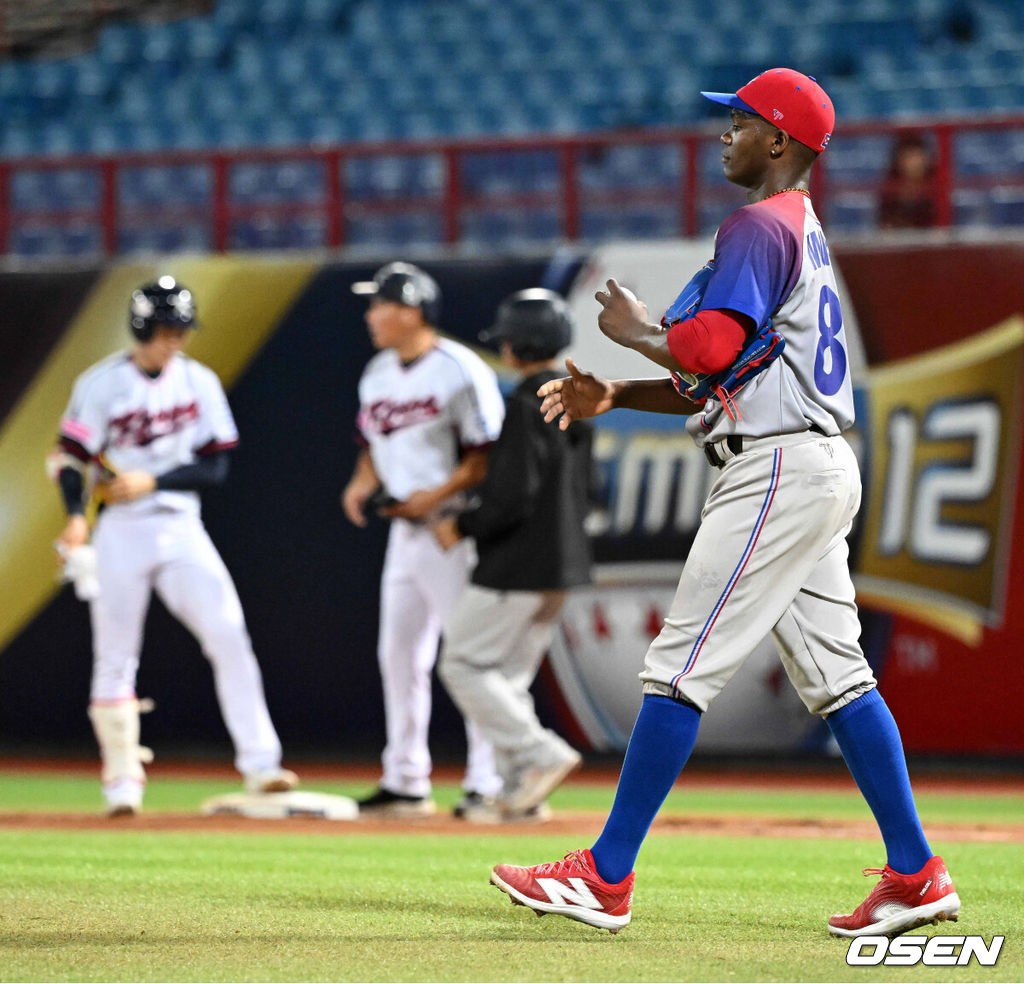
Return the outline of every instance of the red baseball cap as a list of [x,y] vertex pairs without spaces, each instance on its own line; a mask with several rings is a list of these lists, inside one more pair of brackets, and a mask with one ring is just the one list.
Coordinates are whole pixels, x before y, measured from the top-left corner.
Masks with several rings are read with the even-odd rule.
[[828,146],[835,123],[835,113],[832,101],[815,79],[788,68],[774,68],[761,73],[733,94],[701,91],[701,95],[715,102],[759,116],[786,132],[789,136],[816,151],[823,151]]

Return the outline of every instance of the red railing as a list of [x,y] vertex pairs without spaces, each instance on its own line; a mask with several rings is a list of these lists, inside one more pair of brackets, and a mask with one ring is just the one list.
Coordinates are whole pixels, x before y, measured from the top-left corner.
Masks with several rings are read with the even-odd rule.
[[[320,241],[308,245],[338,248],[350,244],[352,227],[369,218],[416,214],[436,218],[436,243],[450,245],[464,241],[467,220],[488,213],[553,214],[556,238],[571,241],[586,238],[586,220],[603,209],[626,215],[631,210],[675,217],[659,226],[666,235],[690,237],[711,232],[722,215],[736,205],[736,191],[722,180],[716,161],[719,127],[602,133],[570,137],[358,144],[334,147],[130,154],[114,157],[27,158],[0,162],[0,253],[10,252],[14,232],[29,227],[80,227],[97,230],[98,252],[111,255],[122,251],[124,230],[146,227],[173,230],[191,222],[206,229],[206,247],[217,252],[238,247],[235,224],[253,219],[284,223],[310,217],[323,221]],[[954,221],[954,199],[957,192],[1006,188],[1024,193],[1024,167],[963,168],[956,158],[958,140],[971,133],[1004,133],[1024,149],[1024,116],[966,121],[923,121],[912,124],[861,123],[844,126],[815,174],[813,189],[818,211],[827,223],[830,205],[843,193],[876,191],[886,166],[881,160],[876,174],[844,166],[844,154],[858,139],[921,131],[932,136],[937,158],[937,225],[950,226]],[[278,165],[303,162],[319,164],[318,193],[277,200],[248,200],[232,190],[232,175],[245,164]],[[121,185],[128,170],[197,167],[209,172],[209,193],[200,200],[127,204]],[[429,190],[398,187],[375,195],[358,186],[349,169],[355,162],[392,162],[406,159],[432,160],[440,177]],[[19,176],[79,171],[96,175],[96,193],[72,205],[20,200],[13,191]],[[626,148],[670,149],[678,163],[661,182],[648,181],[643,173],[620,175],[618,180],[584,181],[604,155]],[[499,190],[475,188],[469,174],[474,157],[507,163],[508,187]],[[523,179],[517,161],[524,153],[547,154],[557,162],[540,188]]]

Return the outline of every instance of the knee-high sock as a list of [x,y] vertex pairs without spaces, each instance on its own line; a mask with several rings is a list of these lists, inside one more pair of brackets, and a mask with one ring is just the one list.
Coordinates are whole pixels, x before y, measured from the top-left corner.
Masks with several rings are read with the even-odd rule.
[[878,691],[873,689],[854,700],[826,719],[853,777],[876,819],[887,851],[889,867],[902,874],[915,874],[927,863],[932,853],[922,829],[913,798],[902,742],[895,720]]
[[653,820],[686,763],[695,743],[701,715],[694,707],[661,695],[646,695],[635,723],[622,767],[612,808],[603,830],[592,849],[596,870],[606,882],[616,885],[632,871],[641,845]]

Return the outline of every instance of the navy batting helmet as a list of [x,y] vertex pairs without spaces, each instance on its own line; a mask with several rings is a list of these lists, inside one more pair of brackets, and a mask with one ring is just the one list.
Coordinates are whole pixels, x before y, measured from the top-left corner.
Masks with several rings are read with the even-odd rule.
[[425,272],[412,264],[401,262],[393,262],[382,267],[375,273],[372,281],[355,282],[352,286],[352,291],[357,294],[375,295],[387,300],[420,309],[426,323],[437,326],[440,315],[441,293],[436,282]]
[[528,361],[552,358],[572,342],[573,324],[565,298],[555,292],[544,288],[530,288],[510,295],[499,306],[494,325],[479,334],[480,340],[486,342],[507,342],[517,357]]
[[133,291],[130,302],[129,327],[134,337],[143,342],[151,340],[158,325],[167,325],[174,328],[189,329],[198,327],[196,310],[194,298],[190,290],[170,276],[162,276],[157,281],[146,284]]

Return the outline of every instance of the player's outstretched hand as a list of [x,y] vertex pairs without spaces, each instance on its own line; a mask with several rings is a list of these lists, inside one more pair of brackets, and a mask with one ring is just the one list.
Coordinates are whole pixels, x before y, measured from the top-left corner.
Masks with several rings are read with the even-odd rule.
[[548,424],[557,418],[560,430],[565,430],[573,421],[600,415],[613,408],[616,389],[614,383],[592,373],[579,370],[571,358],[566,358],[565,364],[570,376],[544,383],[536,393],[542,400],[540,410]]

